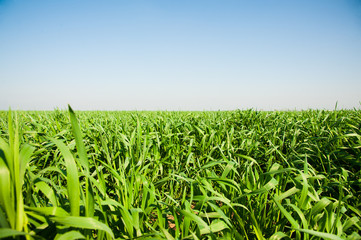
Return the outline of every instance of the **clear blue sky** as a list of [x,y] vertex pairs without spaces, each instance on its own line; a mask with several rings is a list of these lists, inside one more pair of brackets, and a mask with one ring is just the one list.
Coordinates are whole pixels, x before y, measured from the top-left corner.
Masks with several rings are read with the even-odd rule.
[[87,1],[83,0],[41,1],[0,0],[0,109],[51,110],[57,107],[64,109],[68,103],[77,110],[216,110],[245,109],[251,108],[267,110],[304,109],[333,109],[337,100],[339,108],[360,108],[361,94],[361,2],[354,0],[309,0],[305,1],[273,0],[256,1],[214,0],[184,0],[180,1],[158,0],[126,0]]

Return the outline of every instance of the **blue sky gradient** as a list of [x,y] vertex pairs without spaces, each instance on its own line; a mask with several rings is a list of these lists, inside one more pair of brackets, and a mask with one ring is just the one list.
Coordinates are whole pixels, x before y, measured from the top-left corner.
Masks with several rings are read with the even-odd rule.
[[221,1],[217,0],[181,1],[138,0],[132,1],[115,0],[99,1],[32,1],[0,0],[0,82],[2,89],[0,97],[0,109],[51,110],[57,107],[65,109],[68,103],[77,110],[223,110],[255,108],[261,110],[333,109],[337,100],[339,108],[360,108],[361,94],[361,6],[358,1],[323,0],[313,1],[288,1],[284,0],[268,1]]

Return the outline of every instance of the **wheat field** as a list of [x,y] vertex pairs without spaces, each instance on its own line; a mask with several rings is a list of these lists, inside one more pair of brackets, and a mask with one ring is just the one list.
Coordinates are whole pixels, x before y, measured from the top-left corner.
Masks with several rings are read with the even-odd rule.
[[73,111],[69,106],[69,110],[39,111],[1,111],[0,117],[0,238],[33,239],[255,239],[360,239],[361,223],[361,110],[258,111],[254,110],[186,112],[162,111]]

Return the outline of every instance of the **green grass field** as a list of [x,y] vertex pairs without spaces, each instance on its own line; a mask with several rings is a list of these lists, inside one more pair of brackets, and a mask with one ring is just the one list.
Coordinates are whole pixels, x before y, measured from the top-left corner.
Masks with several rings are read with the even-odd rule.
[[323,111],[319,110],[278,112],[246,111],[192,112],[75,112],[70,111],[26,112],[0,111],[0,238],[37,239],[244,239],[360,239],[361,221],[361,110]]

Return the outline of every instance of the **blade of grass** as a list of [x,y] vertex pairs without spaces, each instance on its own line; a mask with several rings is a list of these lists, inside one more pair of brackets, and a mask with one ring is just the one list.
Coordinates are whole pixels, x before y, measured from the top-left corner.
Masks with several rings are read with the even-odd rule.
[[67,188],[69,200],[71,211],[71,215],[74,216],[79,216],[80,206],[80,188],[79,177],[76,163],[70,151],[65,144],[61,141],[53,138],[49,138],[52,142],[56,144],[63,156],[64,157],[67,174]]
[[55,222],[63,225],[66,226],[77,228],[88,229],[95,229],[104,231],[109,234],[114,239],[114,235],[112,231],[108,226],[101,222],[93,218],[87,217],[81,217],[69,216],[67,217],[51,217],[50,219]]
[[85,211],[85,215],[88,217],[92,217],[94,214],[94,195],[92,185],[90,180],[89,177],[90,172],[89,171],[89,163],[85,147],[83,141],[80,128],[74,112],[70,106],[71,105],[68,105],[70,117],[72,128],[73,134],[75,138],[77,149],[77,150],[81,164],[84,168],[86,177],[86,188],[85,186],[86,191],[85,198],[86,196]]

